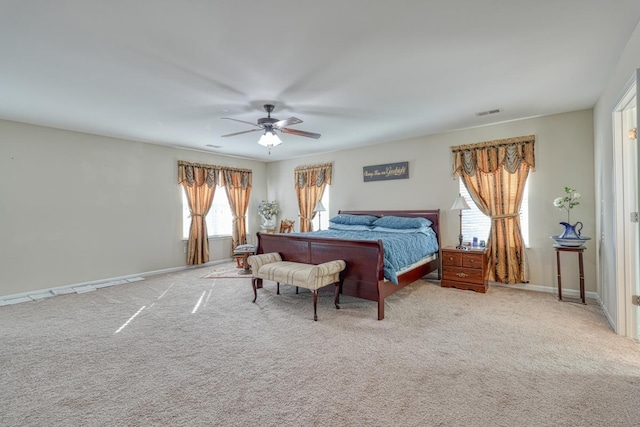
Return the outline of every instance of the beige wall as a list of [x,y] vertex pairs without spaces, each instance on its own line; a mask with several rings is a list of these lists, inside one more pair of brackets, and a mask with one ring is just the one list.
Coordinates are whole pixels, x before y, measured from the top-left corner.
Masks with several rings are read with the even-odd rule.
[[[0,169],[3,173],[0,196],[3,200],[0,249],[0,295],[10,295],[185,266],[184,243],[181,237],[181,211],[180,188],[176,183],[177,159],[249,168],[254,171],[251,204],[249,208],[249,235],[253,239],[260,226],[256,212],[258,202],[266,198],[278,200],[283,210],[281,217],[298,218],[293,183],[293,170],[296,166],[328,162],[334,162],[334,178],[328,215],[334,216],[339,209],[401,209],[440,208],[442,212],[442,240],[445,245],[455,245],[458,233],[456,212],[448,211],[457,193],[457,183],[451,176],[450,146],[535,133],[537,169],[530,177],[530,247],[528,251],[532,287],[555,287],[555,256],[549,236],[560,232],[564,215],[553,208],[551,200],[561,195],[565,185],[577,188],[583,195],[581,204],[572,214],[572,218],[584,222],[584,235],[595,236],[592,111],[586,110],[377,145],[270,164],[5,121],[0,121]],[[409,160],[410,179],[363,183],[362,166]],[[595,251],[590,241],[585,257],[587,291],[595,291]],[[227,259],[231,241],[224,239],[211,241],[212,260]],[[564,272],[566,289],[577,289],[576,261],[568,259]],[[31,197],[26,191],[36,191],[39,197]]]
[[598,275],[599,281],[599,292],[605,312],[616,331],[621,334],[631,336],[632,331],[625,329],[626,320],[624,316],[630,302],[623,298],[623,290],[624,282],[622,278],[618,279],[616,272],[616,266],[619,261],[619,255],[616,249],[617,241],[615,233],[616,228],[614,164],[612,113],[615,107],[624,94],[625,87],[640,67],[640,23],[630,38],[627,45],[594,109],[594,138],[596,195],[597,229],[600,259]]
[[[0,295],[14,295],[32,291],[180,267],[186,265],[182,232],[182,215],[181,188],[177,183],[177,161],[182,160],[253,169],[253,186],[249,212],[255,212],[258,202],[266,196],[266,167],[264,163],[198,152],[5,121],[0,121],[0,234]],[[211,241],[211,261],[230,258],[231,240],[227,238]],[[257,215],[249,215],[249,230],[253,239],[259,227]]]
[[[268,184],[269,198],[279,200],[283,209],[281,217],[298,218],[293,179],[293,169],[297,166],[333,162],[334,169],[329,215],[333,216],[341,209],[409,209],[440,208],[442,217],[442,245],[453,245],[457,244],[458,228],[457,211],[453,212],[449,209],[458,192],[458,182],[452,178],[450,146],[534,134],[536,138],[536,172],[531,173],[529,183],[530,247],[527,251],[530,270],[530,287],[546,287],[551,291],[556,285],[555,253],[550,236],[563,231],[558,222],[566,220],[566,214],[555,209],[552,204],[553,199],[563,195],[564,185],[576,188],[582,195],[581,204],[572,211],[572,223],[579,220],[584,223],[583,236],[595,237],[592,109],[570,113],[541,117],[402,141],[395,141],[374,146],[273,163],[268,164]],[[363,183],[362,166],[409,161],[410,179]],[[588,292],[596,292],[595,244],[591,241],[585,254],[586,288]],[[578,289],[577,258],[568,256],[563,264],[563,282],[565,289]]]

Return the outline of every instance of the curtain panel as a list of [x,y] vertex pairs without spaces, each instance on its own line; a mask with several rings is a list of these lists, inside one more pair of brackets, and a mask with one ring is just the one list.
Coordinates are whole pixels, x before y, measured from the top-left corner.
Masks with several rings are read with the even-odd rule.
[[303,166],[295,168],[294,173],[294,179],[299,208],[300,226],[300,232],[313,231],[312,221],[316,214],[314,211],[316,205],[322,198],[326,185],[331,184],[332,174],[332,164],[327,164],[308,166]]
[[491,218],[491,228],[488,242],[489,280],[511,284],[528,282],[528,274],[519,215],[525,185],[529,172],[535,170],[535,160],[534,151],[535,135],[526,136],[452,147],[453,165],[453,173],[460,177],[480,211]]
[[232,235],[233,241],[232,248],[236,248],[239,245],[247,243],[246,232],[246,216],[252,184],[252,171],[247,169],[223,168],[221,170],[221,183],[225,188],[233,216],[233,222]]
[[187,261],[187,265],[196,265],[205,263],[209,261],[209,250],[207,226],[205,218],[211,206],[219,176],[220,170],[218,166],[178,161],[178,181],[184,188],[189,207],[191,219],[191,223],[188,242]]

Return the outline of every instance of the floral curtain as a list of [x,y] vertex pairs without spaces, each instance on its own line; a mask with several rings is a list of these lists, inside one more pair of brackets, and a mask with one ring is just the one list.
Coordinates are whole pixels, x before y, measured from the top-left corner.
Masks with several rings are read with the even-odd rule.
[[535,135],[520,137],[452,147],[453,163],[453,173],[459,175],[480,211],[491,218],[491,230],[488,242],[489,272],[489,280],[512,284],[528,282],[528,277],[519,214],[525,185],[529,172],[536,169],[534,151]]
[[209,250],[207,226],[205,218],[211,206],[220,171],[217,166],[178,161],[178,182],[183,186],[188,202],[191,218],[191,223],[188,242],[187,265],[196,265],[205,263],[209,261]]
[[235,248],[239,245],[247,243],[246,232],[246,216],[252,184],[252,171],[245,169],[236,169],[223,167],[221,185],[225,186],[228,199],[233,215],[233,223],[232,234],[233,242],[232,247]]
[[298,202],[300,215],[300,232],[313,231],[312,222],[315,215],[314,209],[316,205],[321,199],[325,188],[327,184],[331,185],[332,173],[332,163],[319,165],[297,167],[294,171],[295,186]]

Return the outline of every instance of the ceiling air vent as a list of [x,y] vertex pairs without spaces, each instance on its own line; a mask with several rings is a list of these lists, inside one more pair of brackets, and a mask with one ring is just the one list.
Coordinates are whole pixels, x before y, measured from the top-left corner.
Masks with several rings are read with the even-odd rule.
[[498,113],[501,111],[498,109],[492,109],[494,110],[490,110],[476,113],[476,116],[479,117],[485,116]]

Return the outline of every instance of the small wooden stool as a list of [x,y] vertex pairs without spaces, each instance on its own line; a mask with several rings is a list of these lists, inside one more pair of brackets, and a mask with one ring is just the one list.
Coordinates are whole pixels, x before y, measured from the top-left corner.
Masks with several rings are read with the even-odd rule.
[[249,256],[255,254],[256,248],[254,245],[246,244],[244,245],[240,245],[234,249],[233,256],[236,260],[237,267],[244,269],[237,273],[239,274],[251,274],[250,266],[247,260]]

